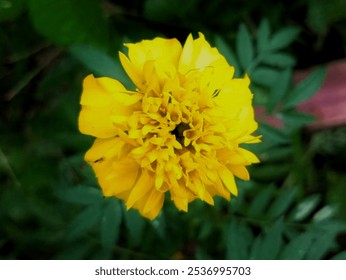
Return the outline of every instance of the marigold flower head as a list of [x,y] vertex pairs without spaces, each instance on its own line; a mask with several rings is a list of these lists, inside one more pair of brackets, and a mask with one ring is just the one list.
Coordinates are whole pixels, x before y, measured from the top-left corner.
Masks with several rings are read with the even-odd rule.
[[92,166],[105,196],[114,196],[124,200],[127,208],[137,208],[142,216],[153,219],[158,215],[163,205],[166,191],[179,210],[188,211],[188,203],[196,199],[200,199],[212,205],[214,204],[213,196],[221,196],[228,200],[233,195],[237,195],[235,176],[244,180],[250,180],[246,166],[259,162],[258,158],[251,152],[239,146],[243,143],[255,143],[260,141],[258,137],[251,135],[257,128],[252,105],[252,94],[249,88],[250,81],[247,76],[237,79],[233,78],[234,70],[216,48],[211,47],[200,32],[198,40],[189,35],[183,47],[176,39],[157,38],[133,44],[124,44],[128,49],[128,56],[120,52],[121,64],[137,88],[135,92],[128,90],[118,81],[110,78],[96,78],[92,75],[87,76],[83,83],[83,91],[80,102],[82,106],[79,118],[79,127],[81,132],[96,137],[95,142],[85,155],[85,159]]

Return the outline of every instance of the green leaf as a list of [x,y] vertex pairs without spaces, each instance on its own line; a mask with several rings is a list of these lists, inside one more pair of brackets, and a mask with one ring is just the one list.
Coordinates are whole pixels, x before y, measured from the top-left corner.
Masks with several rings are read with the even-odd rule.
[[105,205],[104,210],[103,216],[101,222],[101,229],[100,234],[101,240],[101,244],[104,250],[108,251],[112,251],[114,246],[118,239],[119,235],[122,216],[122,210],[120,204],[118,200],[114,198],[108,198]]
[[224,55],[227,61],[230,65],[234,66],[235,70],[235,77],[240,77],[241,71],[238,61],[233,52],[230,46],[229,47],[225,41],[224,41],[222,37],[218,36],[216,36],[215,41],[215,45],[216,47],[222,55]]
[[120,61],[118,56],[114,57],[110,56],[104,52],[96,48],[90,46],[84,45],[74,45],[69,48],[71,54],[76,58],[88,69],[98,76],[105,77],[110,77],[118,80],[128,88],[132,86],[132,82],[126,74],[121,66]]
[[263,237],[264,236],[260,235],[256,237],[252,245],[251,249],[250,258],[248,259],[253,260],[260,260],[261,258],[261,253],[262,247]]
[[296,207],[292,212],[292,219],[295,221],[301,221],[307,218],[316,208],[321,200],[321,196],[318,194],[313,194],[303,199]]
[[271,87],[272,86],[275,84],[279,76],[279,74],[280,72],[275,69],[268,67],[267,67],[261,66],[263,67],[258,67],[254,69],[251,75],[251,80],[256,83],[262,85]]
[[282,234],[284,228],[283,219],[281,218],[279,219],[278,219],[266,233],[263,238],[263,240],[261,246],[261,259],[268,260],[272,260],[276,259],[279,252],[281,248],[283,243]]
[[318,223],[323,222],[333,217],[337,214],[337,208],[333,206],[329,205],[326,205],[317,212],[313,217],[313,222]]
[[236,49],[238,58],[243,69],[246,72],[252,62],[254,58],[254,51],[251,36],[248,30],[244,24],[241,24],[239,27],[236,38]]
[[91,230],[94,225],[100,221],[100,218],[102,214],[102,204],[92,204],[86,208],[73,219],[68,228],[66,235],[67,235],[67,239],[72,240],[74,240],[85,235]]
[[245,260],[249,258],[249,248],[251,244],[253,239],[253,235],[250,228],[244,223],[233,218],[230,223],[225,232],[226,248],[226,259],[237,260]]
[[319,90],[324,80],[326,69],[325,67],[320,67],[311,73],[310,73],[308,77],[296,85],[290,93],[286,96],[285,100],[284,109],[288,109],[293,107],[302,102],[308,99],[315,93]]
[[133,210],[133,209],[128,210],[128,212],[125,208],[123,212],[124,214],[125,222],[127,229],[129,233],[129,237],[131,241],[131,242],[134,246],[138,245],[141,241],[145,224],[145,218],[141,217],[137,210]]
[[296,63],[296,61],[294,57],[288,54],[280,52],[275,52],[277,53],[266,53],[260,56],[261,60],[262,63],[275,67],[285,68],[288,67],[293,67]]
[[151,224],[156,232],[157,232],[160,238],[164,239],[166,235],[166,225],[165,216],[163,212],[161,212],[158,217],[151,221]]
[[95,188],[88,186],[87,186],[80,185],[75,187],[69,188],[58,189],[55,193],[59,198],[67,202],[72,203],[84,205],[86,205],[103,202],[103,196],[100,190],[100,189]]
[[292,147],[290,146],[277,146],[270,149],[267,149],[262,152],[258,155],[262,163],[263,162],[280,162],[288,160],[292,155]]
[[280,257],[280,259],[289,260],[303,260],[310,247],[315,237],[313,233],[309,231],[306,232],[299,235],[289,242],[289,244],[285,246],[282,253]]
[[269,21],[267,19],[263,19],[260,24],[257,33],[257,47],[258,53],[260,53],[264,51],[268,48],[269,43],[270,29]]
[[287,93],[290,87],[292,79],[292,69],[286,69],[282,71],[281,71],[278,76],[274,84],[272,85],[270,93],[270,97],[268,101],[267,107],[270,112],[274,110],[274,109],[284,97]]
[[318,260],[323,258],[328,251],[333,249],[334,248],[336,244],[335,239],[335,234],[334,234],[322,232],[320,234],[316,235],[316,237],[309,249],[305,257],[306,259],[311,260]]
[[39,32],[53,42],[60,45],[69,45],[79,43],[89,44],[103,48],[108,46],[108,32],[106,20],[101,8],[99,1],[95,0],[84,1],[80,0],[29,0],[30,15],[33,23],[38,32]]
[[270,163],[262,164],[257,166],[251,167],[250,172],[252,178],[259,181],[266,182],[272,182],[283,179],[286,175],[287,176],[291,168],[292,164],[288,162],[289,163],[276,164],[278,163]]
[[270,207],[268,211],[267,215],[272,218],[276,218],[285,213],[292,204],[293,203],[296,196],[296,188],[290,188],[292,189],[284,190],[280,191],[280,195],[278,196]]
[[262,141],[271,145],[272,146],[278,145],[285,144],[289,142],[289,138],[286,132],[282,130],[275,128],[263,123],[261,123],[259,127],[258,132],[259,135],[263,135],[262,140]]
[[311,228],[315,234],[315,239],[306,256],[306,259],[320,259],[324,257],[327,253],[333,251],[337,246],[336,238],[338,234],[346,231],[346,224],[341,221],[335,220],[328,220],[318,223],[314,223]]
[[74,45],[69,48],[72,55],[75,57],[89,69],[99,76],[111,77],[112,78],[117,78],[118,67],[115,62],[115,58],[111,57],[105,53],[93,47],[85,45]]
[[346,250],[344,251],[343,251],[337,254],[332,257],[332,260],[346,260]]
[[256,218],[261,216],[267,208],[275,193],[275,188],[272,186],[266,186],[268,187],[263,187],[260,191],[255,197],[253,201],[250,204],[249,208],[247,212],[247,216]]
[[296,27],[288,27],[281,30],[280,30],[273,35],[269,43],[268,50],[272,51],[281,49],[286,47],[290,45],[297,37],[299,35],[300,29]]
[[311,115],[301,112],[294,110],[288,110],[290,111],[285,111],[280,115],[282,115],[282,119],[287,127],[288,128],[292,129],[301,128],[301,127],[306,125],[306,124],[310,123],[315,120],[315,116]]

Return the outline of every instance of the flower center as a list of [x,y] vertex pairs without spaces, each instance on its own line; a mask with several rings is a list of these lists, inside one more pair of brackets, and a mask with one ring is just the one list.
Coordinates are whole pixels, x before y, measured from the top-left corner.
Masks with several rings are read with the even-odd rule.
[[190,128],[189,124],[185,123],[180,123],[180,124],[176,126],[174,130],[171,131],[171,134],[174,135],[175,135],[176,139],[179,143],[183,145],[184,140],[184,136],[183,134],[185,130],[190,129]]

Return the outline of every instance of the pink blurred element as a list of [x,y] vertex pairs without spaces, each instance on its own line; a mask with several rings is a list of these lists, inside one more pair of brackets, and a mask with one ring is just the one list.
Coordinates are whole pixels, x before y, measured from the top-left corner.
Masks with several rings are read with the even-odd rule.
[[270,115],[266,114],[265,109],[262,107],[256,107],[255,110],[256,120],[260,122],[268,124],[273,127],[278,128],[283,128],[284,126],[283,122],[279,119],[273,115]]
[[[327,70],[325,80],[319,91],[313,95],[313,97],[297,106],[298,111],[304,112],[315,116],[316,120],[308,125],[308,128],[312,130],[328,128],[346,124],[346,61],[336,61],[327,65]],[[258,106],[255,110],[257,120],[264,122],[276,128],[283,128],[284,126],[281,120],[271,115],[266,115],[264,108]],[[310,70],[298,71],[294,74],[294,82],[296,83],[304,79],[312,69],[308,69]]]
[[[341,125],[346,124],[346,61],[339,61],[328,64],[325,80],[320,90],[310,99],[297,106],[298,110],[314,115],[317,119],[308,126],[311,129],[319,129],[328,128]],[[299,81],[305,77],[309,71],[297,72],[294,77],[295,81]]]

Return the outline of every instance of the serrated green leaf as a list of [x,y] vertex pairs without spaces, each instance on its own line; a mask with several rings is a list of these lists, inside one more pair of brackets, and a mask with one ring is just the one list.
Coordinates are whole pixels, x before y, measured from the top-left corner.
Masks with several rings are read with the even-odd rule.
[[38,32],[45,36],[53,42],[57,44],[66,46],[77,43],[88,44],[101,47],[107,47],[108,43],[108,30],[106,20],[100,5],[99,1],[95,0],[84,1],[80,0],[29,0],[30,15],[33,23]]
[[88,186],[86,186],[80,185],[75,187],[69,188],[59,189],[55,191],[55,194],[61,199],[67,202],[72,203],[84,205],[87,205],[97,203],[102,203],[103,201],[103,197],[102,193],[99,189]]
[[308,251],[315,237],[315,236],[312,232],[308,231],[301,234],[289,242],[289,244],[285,246],[280,257],[280,259],[289,260],[303,260]]
[[277,70],[273,68],[261,66],[262,67],[259,67],[255,68],[251,74],[251,80],[256,83],[262,85],[271,87],[272,86],[275,84],[279,76],[280,72]]
[[292,212],[292,219],[295,221],[301,221],[305,219],[314,211],[321,200],[321,198],[319,194],[313,194],[303,199],[296,207]]
[[235,70],[235,77],[240,77],[241,71],[241,67],[240,69],[239,63],[232,50],[230,46],[228,46],[226,42],[220,36],[216,36],[215,41],[215,45],[216,47],[222,55],[224,55],[227,61],[230,65],[234,66]]
[[275,33],[272,37],[269,43],[268,50],[272,51],[281,49],[286,47],[290,45],[297,37],[299,35],[300,29],[296,27],[289,27],[282,29]]
[[346,260],[346,250],[344,251],[343,251],[335,255],[330,259],[334,260]]
[[141,217],[137,210],[135,210],[131,209],[127,211],[124,207],[124,210],[123,210],[126,227],[129,233],[129,238],[131,238],[131,243],[135,246],[139,244],[142,238],[144,227],[145,225],[145,221],[143,217]]
[[269,21],[267,19],[263,19],[260,24],[257,33],[257,47],[258,53],[260,53],[264,51],[268,48],[269,43],[270,29]]
[[270,207],[268,211],[267,215],[272,218],[276,218],[280,216],[286,212],[292,204],[293,203],[296,196],[296,189],[294,188],[290,188],[292,189],[284,190],[280,191],[280,192],[279,196],[278,196]]
[[119,236],[120,228],[122,217],[122,210],[119,201],[114,198],[109,198],[106,200],[106,204],[104,208],[103,216],[101,220],[101,229],[100,234],[101,240],[101,244],[104,250],[108,251],[112,250],[117,241]]
[[251,244],[253,239],[253,235],[250,228],[244,223],[233,218],[230,223],[225,232],[226,248],[226,259],[237,260],[245,260],[249,258],[249,248]]
[[239,27],[236,38],[236,48],[237,56],[241,65],[242,66],[244,71],[246,72],[252,62],[254,58],[254,50],[250,33],[244,24],[241,24]]
[[266,53],[262,55],[261,56],[261,62],[268,65],[275,67],[285,68],[288,67],[293,67],[296,63],[296,61],[293,56],[290,55],[285,53],[279,52],[275,52],[277,53]]
[[284,109],[288,109],[293,107],[302,102],[308,99],[315,93],[318,91],[323,83],[326,71],[326,67],[320,67],[311,73],[310,73],[308,77],[296,85],[290,93],[286,96],[284,105]]
[[73,219],[68,228],[66,235],[69,240],[74,240],[87,234],[92,228],[94,226],[100,221],[100,218],[102,214],[102,204],[92,204],[86,208]]

